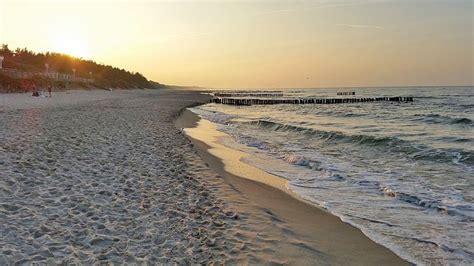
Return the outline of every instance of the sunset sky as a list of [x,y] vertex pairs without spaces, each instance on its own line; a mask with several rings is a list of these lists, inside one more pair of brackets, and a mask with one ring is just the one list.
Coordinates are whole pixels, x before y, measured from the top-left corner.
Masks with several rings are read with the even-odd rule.
[[11,48],[26,47],[35,51],[59,51],[143,73],[147,78],[166,84],[245,88],[369,86],[431,85],[472,85],[474,57],[473,26],[473,0],[412,0],[373,1],[365,0],[343,1],[122,1],[99,0],[93,1],[0,0],[0,42],[9,44]]

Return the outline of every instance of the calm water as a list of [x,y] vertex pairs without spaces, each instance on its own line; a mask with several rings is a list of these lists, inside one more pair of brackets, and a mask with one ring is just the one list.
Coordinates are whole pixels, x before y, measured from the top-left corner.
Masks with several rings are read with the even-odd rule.
[[[359,228],[372,239],[388,247],[404,258],[416,263],[429,264],[433,263],[474,264],[474,87],[448,87],[444,88],[418,88],[344,89],[348,91],[355,91],[357,97],[372,96],[416,96],[414,103],[390,103],[386,102],[332,105],[297,105],[233,106],[210,104],[192,109],[203,117],[217,123],[219,129],[231,135],[239,142],[255,148],[247,151],[256,155],[263,154],[273,159],[264,162],[247,157],[246,162],[288,180],[289,188],[308,200],[325,208],[345,221]],[[337,89],[315,89],[286,92],[286,96],[306,96],[335,97]]]

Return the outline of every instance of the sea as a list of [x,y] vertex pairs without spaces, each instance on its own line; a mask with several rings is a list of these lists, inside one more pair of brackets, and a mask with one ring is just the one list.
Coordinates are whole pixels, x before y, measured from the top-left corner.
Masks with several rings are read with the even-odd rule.
[[[391,88],[295,89],[283,90],[279,97],[313,97],[317,98],[399,96],[415,97],[413,102],[377,102],[342,104],[292,104],[237,106],[212,103],[189,109],[203,118],[216,124],[217,128],[248,148],[244,162],[287,180],[288,189],[307,201],[325,209],[342,220],[360,229],[363,233],[376,242],[387,247],[404,259],[417,264],[474,264],[474,87],[397,87]],[[337,92],[355,92],[355,96],[337,96]],[[263,154],[268,160],[261,160]]]

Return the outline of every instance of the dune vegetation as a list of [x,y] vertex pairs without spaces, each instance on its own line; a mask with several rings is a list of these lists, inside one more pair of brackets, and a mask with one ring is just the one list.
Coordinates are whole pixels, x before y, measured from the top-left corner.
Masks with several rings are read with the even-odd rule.
[[26,48],[11,50],[7,44],[3,44],[0,49],[0,56],[3,56],[3,66],[0,70],[0,91],[7,92],[12,92],[31,91],[38,87],[53,86],[58,89],[73,88],[120,88],[124,89],[135,88],[153,88],[161,84],[147,80],[141,73],[128,71],[117,67],[97,63],[92,60],[88,60],[54,52],[38,53],[31,51]]

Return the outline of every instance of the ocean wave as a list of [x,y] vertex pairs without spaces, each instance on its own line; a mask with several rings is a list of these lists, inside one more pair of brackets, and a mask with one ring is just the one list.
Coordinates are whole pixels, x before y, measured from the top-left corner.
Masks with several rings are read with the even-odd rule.
[[412,116],[416,117],[412,120],[416,121],[420,121],[428,123],[437,124],[459,125],[473,125],[473,121],[471,119],[464,117],[453,117],[445,116],[437,114],[415,114]]
[[458,119],[454,119],[452,122],[452,123],[457,124],[472,124],[473,121],[471,119],[465,118],[456,118]]
[[[431,209],[443,214],[461,217],[465,221],[474,222],[474,205],[464,202],[460,205],[459,202],[446,202],[441,198],[437,199],[437,197],[430,198],[429,193],[425,195],[417,194],[401,190],[397,190],[378,181],[372,180],[350,180],[339,173],[333,171],[324,166],[319,162],[294,152],[286,153],[273,149],[272,152],[276,153],[278,157],[289,164],[309,169],[314,171],[310,178],[292,180],[290,184],[297,187],[320,189],[325,189],[320,183],[321,181],[340,182],[346,181],[360,187],[374,191],[379,191],[386,196],[392,197],[402,202],[409,203],[424,209]],[[309,133],[308,130],[314,132],[317,130],[309,129],[301,130],[300,127],[288,125],[284,126],[281,124],[269,121],[261,121],[255,121],[250,123],[269,128],[273,130],[282,130]],[[414,153],[412,157],[416,159],[428,159],[440,156],[439,153],[435,154],[430,154],[431,151]],[[374,137],[366,136],[369,139],[376,139],[375,143],[386,143],[386,139],[378,139]],[[250,143],[262,148],[264,145],[260,142],[256,145],[257,141],[253,139]],[[409,145],[411,143],[400,140],[397,140],[399,144]],[[365,138],[357,137],[358,143],[364,142],[360,140],[369,141]],[[323,139],[334,139],[344,134],[338,133],[337,137],[326,137]],[[322,131],[326,134],[330,133]],[[345,136],[349,138],[352,136]]]
[[393,190],[390,186],[386,186],[380,188],[384,195],[395,198],[401,201],[405,202],[421,207],[435,210],[441,213],[444,213],[450,215],[456,215],[462,217],[470,222],[474,221],[474,205],[470,204],[470,205],[465,204],[463,205],[452,205],[444,204],[441,200],[437,199],[432,199],[422,198],[421,196]]
[[361,117],[366,116],[366,114],[348,113],[347,112],[345,113],[341,116],[348,117]]
[[417,99],[441,99],[444,97],[438,96],[416,96]]
[[409,141],[403,140],[396,137],[378,137],[367,135],[347,135],[341,132],[331,131],[326,131],[309,128],[265,120],[256,120],[242,123],[249,124],[264,129],[279,132],[289,132],[297,134],[303,134],[309,138],[316,138],[326,143],[331,144],[347,143],[354,145],[363,145],[371,147],[383,149],[389,152],[397,152],[402,153],[415,160],[429,160],[433,161],[453,163],[457,164],[462,163],[470,165],[474,165],[474,155],[471,151],[455,150],[450,150],[436,149],[413,143]]
[[463,257],[467,258],[471,261],[474,260],[474,253],[468,250],[461,248],[455,248],[447,246],[448,245],[438,243],[434,241],[424,239],[417,237],[411,237],[403,236],[392,234],[385,234],[387,235],[398,238],[402,238],[411,240],[424,244],[432,245],[443,250],[451,253],[455,253],[460,255]]
[[295,165],[304,166],[308,166],[310,165],[310,161],[302,156],[292,155],[293,154],[284,156],[284,160],[289,163]]
[[472,97],[472,95],[466,94],[440,94],[439,97],[463,97],[463,98],[467,97],[469,97],[467,98]]

